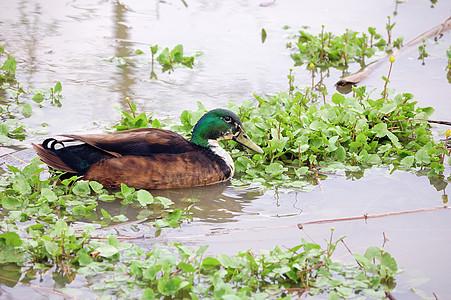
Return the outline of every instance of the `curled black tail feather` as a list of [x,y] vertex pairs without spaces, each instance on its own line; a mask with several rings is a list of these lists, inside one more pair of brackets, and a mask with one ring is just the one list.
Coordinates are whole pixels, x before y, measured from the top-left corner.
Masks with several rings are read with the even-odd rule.
[[[68,140],[59,140],[52,138],[48,138],[40,145],[32,144],[35,150],[42,161],[54,169],[60,170],[79,175],[84,175],[89,168],[101,160],[113,157],[111,154],[102,150],[87,144],[70,145],[66,145],[62,142],[72,142],[76,141],[72,139]],[[57,148],[57,145],[63,146]]]
[[37,144],[32,144],[32,145],[35,150],[37,154],[43,162],[52,168],[55,169],[71,173],[78,173],[75,171],[64,162],[56,155],[42,144],[36,145]]
[[[65,147],[62,141],[59,141],[54,138],[49,138],[43,141],[42,146],[45,150],[46,149],[54,151],[56,150],[55,146],[58,144],[59,144],[63,147]],[[49,146],[50,143],[50,148]]]

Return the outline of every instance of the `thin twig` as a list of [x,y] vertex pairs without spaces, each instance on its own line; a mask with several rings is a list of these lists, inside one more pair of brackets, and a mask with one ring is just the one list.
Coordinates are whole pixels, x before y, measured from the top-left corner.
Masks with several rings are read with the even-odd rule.
[[[1,149],[4,153],[2,156],[7,155],[20,162],[26,165],[30,164],[21,159],[11,154],[6,152],[5,150]],[[0,148],[4,147],[2,146],[4,145],[0,145]]]
[[297,271],[297,275],[299,275],[303,273],[311,271],[318,268],[322,266],[324,266],[324,262],[321,261],[319,262],[315,265],[309,268],[303,270]]
[[423,209],[408,211],[380,214],[372,215],[368,215],[366,214],[361,216],[349,217],[341,218],[327,219],[312,221],[306,222],[301,225],[305,225],[314,224],[326,223],[355,220],[364,219],[376,218],[399,215],[416,213],[423,212],[433,211],[445,209],[450,209],[449,207],[443,206],[445,207],[440,207]]
[[17,284],[17,283],[30,287],[35,288],[46,291],[50,293],[51,293],[62,296],[66,298],[74,299],[78,299],[74,296],[73,296],[47,288],[43,287],[30,283],[19,281],[12,279],[6,277],[0,276],[0,279],[3,280],[15,283]]
[[[179,268],[171,274],[168,278],[169,279],[173,278],[176,275],[182,271],[182,268]],[[198,255],[195,255],[195,256],[191,258],[188,262],[188,264],[192,263],[195,259],[196,257],[197,259]]]
[[[352,257],[353,255],[353,254],[347,245],[342,238],[341,241],[347,250],[351,255]],[[363,269],[363,267],[359,261],[355,259],[355,260],[361,269]]]
[[396,299],[389,291],[385,291],[386,297],[391,300],[396,300]]

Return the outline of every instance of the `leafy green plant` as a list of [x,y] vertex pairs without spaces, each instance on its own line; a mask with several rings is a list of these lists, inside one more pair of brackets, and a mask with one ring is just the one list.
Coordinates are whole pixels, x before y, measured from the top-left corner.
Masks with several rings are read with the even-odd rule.
[[62,96],[62,87],[61,82],[58,81],[53,88],[43,89],[36,89],[31,92],[34,94],[32,100],[37,103],[41,103],[45,100],[50,100],[51,104],[60,107],[62,106],[61,102]]
[[354,88],[355,96],[347,98],[339,94],[332,95],[331,102],[319,107],[315,105],[306,106],[303,102],[305,95],[297,91],[293,99],[286,93],[264,98],[254,95],[258,102],[257,108],[248,100],[240,107],[231,103],[230,108],[236,112],[242,119],[249,136],[265,150],[265,156],[255,155],[248,157],[236,149],[231,152],[236,156],[236,171],[244,173],[241,179],[251,181],[297,187],[305,186],[305,176],[320,169],[325,173],[345,169],[353,171],[373,165],[385,165],[396,169],[429,168],[429,176],[439,175],[444,169],[439,159],[444,151],[443,145],[436,143],[432,138],[426,121],[421,121],[433,112],[433,108],[417,108],[411,94],[400,94],[391,99],[377,98],[372,100],[364,87]]
[[176,46],[171,50],[168,48],[163,49],[159,56],[158,56],[156,60],[162,67],[163,72],[169,71],[169,73],[178,67],[183,66],[187,67],[191,69],[193,68],[194,60],[194,56],[183,56],[183,45],[180,44]]
[[[391,43],[391,32],[395,23],[390,24],[390,19],[386,27],[388,34],[389,42],[385,41],[380,34],[376,33],[375,27],[368,27],[368,33],[361,33],[346,29],[345,33],[340,36],[336,36],[330,32],[325,32],[324,24],[320,33],[316,36],[309,33],[304,30],[300,30],[298,39],[296,44],[297,48],[293,50],[291,56],[295,62],[295,66],[313,63],[315,67],[324,70],[332,67],[341,70],[346,70],[349,64],[353,62],[359,63],[361,67],[365,67],[365,59],[373,56],[379,51],[387,50]],[[393,42],[393,46],[398,48],[402,46],[403,38],[398,38]],[[291,48],[293,43],[289,43],[287,47]]]
[[387,16],[388,21],[387,21],[386,25],[386,29],[388,38],[387,45],[389,45],[391,44],[392,32],[394,25],[395,27],[396,22],[395,21],[392,25],[391,23],[391,19],[390,16]]
[[423,41],[423,44],[418,47],[419,54],[418,59],[422,61],[422,65],[425,65],[425,58],[428,57],[428,53],[426,51],[426,41]]
[[[124,215],[112,216],[103,209],[97,210],[98,201],[120,200],[124,205],[138,206],[142,208],[142,215],[143,221],[150,222],[155,225],[157,235],[164,227],[178,227],[188,214],[178,209],[172,209],[173,201],[163,197],[154,197],[148,192],[144,190],[136,190],[123,185],[120,191],[107,191],[98,182],[79,181],[77,176],[60,180],[62,174],[56,172],[55,176],[44,178],[40,160],[35,158],[32,162],[21,170],[9,165],[10,172],[0,184],[0,198],[4,217],[0,224],[1,231],[8,234],[8,238],[2,248],[0,235],[0,263],[2,255],[8,258],[11,252],[17,253],[8,262],[23,263],[28,260],[50,267],[55,264],[67,274],[79,264],[80,254],[85,256],[93,251],[100,251],[100,256],[105,256],[102,251],[94,249],[90,246],[93,229],[92,225],[86,227],[82,232],[76,231],[71,227],[70,223],[80,220],[88,219],[103,226],[128,221]],[[17,233],[24,230],[28,233],[16,242]],[[11,245],[20,248],[13,251]],[[59,179],[61,184],[56,184]]]
[[[167,47],[160,51],[160,55],[156,56],[160,49],[159,45],[154,45],[150,47],[151,60],[151,64],[150,79],[159,79],[155,71],[155,60],[161,66],[161,70],[163,73],[167,71],[170,73],[174,71],[178,68],[185,67],[192,69],[194,65],[195,57],[200,55],[202,53],[197,53],[191,56],[184,56],[184,52],[183,45],[180,44],[175,46],[172,50]],[[140,49],[136,49],[133,56],[111,57],[107,60],[111,62],[116,61],[119,67],[125,67],[130,65],[134,66],[135,63],[144,52]]]
[[342,69],[347,67],[350,62],[357,61],[363,65],[365,58],[371,58],[376,52],[380,44],[373,45],[373,39],[381,37],[370,27],[370,39],[366,33],[360,33],[347,29],[345,33],[340,36],[336,36],[329,32],[324,32],[324,25],[321,32],[317,37],[303,30],[299,31],[300,35],[298,39],[296,52],[291,55],[296,65],[308,64],[312,63],[316,66],[322,68],[332,68]]
[[153,118],[154,113],[144,114],[146,113],[137,114],[137,108],[133,101],[131,103],[128,97],[125,99],[130,109],[130,113],[127,112],[115,106],[114,108],[122,115],[121,119],[120,124],[114,126],[118,132],[119,131],[137,128],[143,128],[148,127],[161,128],[161,124],[159,120]]
[[[108,293],[118,296],[133,298],[142,295],[142,299],[154,299],[163,297],[201,299],[209,298],[216,299],[232,298],[237,299],[265,299],[269,297],[279,299],[292,295],[308,293],[314,295],[325,293],[344,298],[357,296],[382,297],[394,287],[394,277],[398,272],[396,262],[385,252],[375,247],[369,248],[364,255],[355,255],[359,264],[343,264],[328,257],[320,245],[302,240],[299,245],[284,251],[278,247],[264,254],[256,254],[250,251],[242,251],[233,256],[222,254],[215,256],[205,256],[206,246],[193,250],[181,244],[174,243],[179,255],[174,255],[170,250],[155,247],[151,252],[145,253],[139,247],[131,248],[126,260],[122,258],[115,271],[107,270],[103,273],[105,284],[93,286],[98,293]],[[79,274],[92,275],[99,271],[94,261],[79,269]],[[380,258],[373,252],[377,250],[381,258],[379,262],[375,261]],[[118,280],[118,274],[127,274]]]
[[11,144],[13,140],[23,140],[26,136],[25,130],[25,125],[18,121],[14,120],[7,120],[1,123],[0,124],[0,142],[2,145],[6,145]]
[[0,80],[6,80],[4,81],[14,80],[15,78],[15,73],[17,65],[17,63],[15,59],[15,57],[10,54],[5,52],[4,46],[0,44],[0,64],[4,55],[6,55],[6,60],[5,58],[0,69]]

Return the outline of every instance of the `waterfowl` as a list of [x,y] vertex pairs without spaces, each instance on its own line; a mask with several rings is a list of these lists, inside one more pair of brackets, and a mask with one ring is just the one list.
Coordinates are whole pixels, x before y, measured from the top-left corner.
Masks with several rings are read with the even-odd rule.
[[[241,121],[235,113],[224,109],[215,109],[208,112],[198,121],[193,130],[191,140],[187,140],[178,134],[168,130],[152,128],[141,128],[106,134],[93,134],[79,135],[73,134],[61,135],[67,139],[57,140],[53,138],[46,139],[42,144],[32,144],[35,150],[42,161],[52,168],[80,176],[87,180],[93,180],[101,183],[106,187],[119,187],[122,183],[136,188],[149,189],[159,189],[182,188],[207,185],[228,180],[234,175],[234,164],[232,158],[219,144],[218,140],[233,140],[258,153],[263,153],[262,149],[249,139],[244,130]],[[75,141],[76,145],[66,145]]]

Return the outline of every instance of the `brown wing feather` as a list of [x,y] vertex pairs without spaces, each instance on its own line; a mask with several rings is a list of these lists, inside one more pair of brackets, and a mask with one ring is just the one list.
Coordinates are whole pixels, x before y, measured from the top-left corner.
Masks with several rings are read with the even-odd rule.
[[138,128],[140,129],[135,129],[107,134],[95,134],[79,135],[71,134],[63,136],[86,143],[99,149],[106,151],[114,156],[119,157],[122,155],[147,155],[157,153],[182,153],[188,151],[192,151],[194,148],[192,143],[188,141],[178,134],[168,130],[152,128]]
[[42,144],[33,144],[32,142],[32,145],[35,150],[37,154],[40,158],[42,162],[55,169],[71,173],[78,173],[75,171],[64,163],[60,158],[47,151],[47,150],[43,148]]
[[207,185],[229,179],[230,171],[224,171],[221,161],[217,161],[202,153],[190,152],[181,154],[160,154],[150,157],[140,156],[124,156],[120,158],[113,158],[103,160],[90,167],[84,177],[85,179],[97,181],[108,187],[119,187],[121,183],[138,188],[151,189],[159,189],[178,188]]

